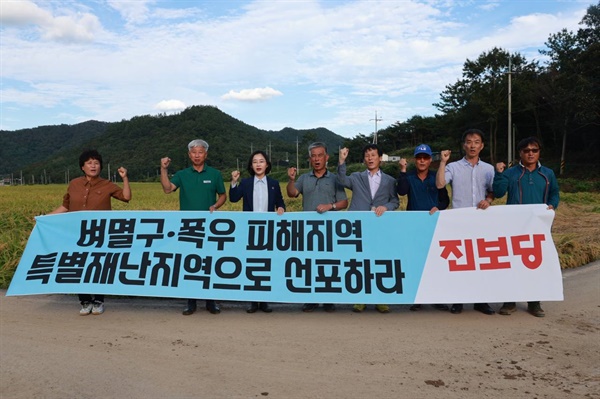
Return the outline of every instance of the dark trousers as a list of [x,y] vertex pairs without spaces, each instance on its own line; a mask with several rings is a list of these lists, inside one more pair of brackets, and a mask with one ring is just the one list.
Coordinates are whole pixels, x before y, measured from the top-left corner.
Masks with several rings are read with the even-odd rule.
[[79,299],[82,304],[85,302],[92,302],[96,301],[100,302],[104,302],[104,295],[94,294],[96,295],[84,294],[79,294]]
[[[196,310],[196,299],[188,299],[188,308]],[[206,300],[206,306],[207,308],[213,306],[217,305],[216,304],[215,300]]]

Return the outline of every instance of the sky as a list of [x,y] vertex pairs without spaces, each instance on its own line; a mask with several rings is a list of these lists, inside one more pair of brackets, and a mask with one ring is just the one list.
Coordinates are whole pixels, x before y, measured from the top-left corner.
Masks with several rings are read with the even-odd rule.
[[464,62],[496,47],[525,56],[528,61],[545,59],[539,53],[550,35],[565,28],[574,32],[593,0],[375,0],[353,1],[321,0],[278,0],[256,1],[228,0],[0,0],[0,130],[15,130],[46,125],[74,124],[89,120],[115,122],[141,115],[174,114],[194,105],[210,105],[250,125],[266,130],[326,128],[349,139],[361,133],[366,135],[416,115],[431,116],[439,112],[432,104],[439,101],[442,90],[460,79]]

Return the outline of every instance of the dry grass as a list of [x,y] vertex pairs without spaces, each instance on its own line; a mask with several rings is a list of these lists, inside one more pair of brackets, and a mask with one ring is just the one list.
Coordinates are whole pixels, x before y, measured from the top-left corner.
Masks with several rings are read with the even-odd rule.
[[562,193],[563,202],[559,205],[552,230],[553,238],[559,254],[560,263],[562,268],[573,268],[590,262],[600,258],[600,194],[584,193]]

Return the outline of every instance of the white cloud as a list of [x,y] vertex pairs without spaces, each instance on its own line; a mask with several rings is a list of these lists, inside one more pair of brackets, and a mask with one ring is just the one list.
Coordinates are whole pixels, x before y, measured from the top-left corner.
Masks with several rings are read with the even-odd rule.
[[95,16],[89,14],[85,14],[77,18],[63,16],[54,18],[51,23],[43,27],[43,37],[50,40],[82,42],[89,42],[93,41],[95,37],[95,33],[101,29],[101,26],[98,20]]
[[143,23],[147,20],[149,13],[148,5],[155,2],[151,0],[137,0],[133,1],[113,0],[108,0],[107,2],[109,6],[118,11],[121,15],[128,23],[135,24]]
[[34,3],[30,1],[3,1],[0,10],[0,21],[5,26],[21,26],[31,24],[43,24],[52,19],[52,15],[47,11],[40,8]]
[[250,101],[252,102],[257,101],[263,101],[268,100],[274,97],[283,95],[283,93],[270,87],[265,87],[263,88],[245,89],[238,91],[231,90],[220,98],[227,100]]
[[186,107],[185,103],[179,100],[176,100],[172,99],[170,100],[163,100],[156,104],[154,108],[162,112],[176,112],[184,110]]
[[69,42],[89,42],[94,40],[95,34],[101,30],[101,25],[97,17],[88,13],[65,11],[65,15],[54,16],[51,12],[41,8],[36,4],[30,1],[22,0],[24,1],[3,1],[1,9],[0,20],[4,26],[23,29],[30,25],[36,27],[43,39],[54,41]]
[[483,10],[490,11],[496,8],[500,7],[500,3],[497,1],[490,1],[481,4],[477,7]]
[[[538,2],[515,2],[507,17],[495,10],[486,11],[473,6],[478,0],[469,2],[397,0],[341,1],[248,1],[239,6],[226,2],[104,0],[100,1],[1,1],[3,82],[2,105],[9,103],[31,117],[22,117],[22,124],[36,123],[35,107],[49,107],[58,115],[65,110],[101,120],[112,121],[152,112],[177,111],[194,104],[208,104],[234,111],[237,119],[253,122],[259,128],[272,125],[313,127],[318,124],[346,134],[372,130],[370,119],[377,108],[386,119],[382,126],[403,116],[430,113],[443,88],[461,76],[462,63],[496,47],[533,55],[550,34],[563,28],[574,29],[585,12],[585,3],[578,10],[564,2],[549,2],[564,8],[563,12],[551,11]],[[16,120],[12,108],[5,116]],[[265,105],[260,102],[281,96]]]

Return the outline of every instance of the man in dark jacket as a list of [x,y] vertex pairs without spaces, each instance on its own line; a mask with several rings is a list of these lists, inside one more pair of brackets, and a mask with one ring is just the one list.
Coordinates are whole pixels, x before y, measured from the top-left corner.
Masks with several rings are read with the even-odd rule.
[[[535,137],[529,137],[520,141],[517,146],[520,157],[520,163],[506,170],[506,165],[501,162],[496,164],[496,170],[494,178],[493,187],[495,197],[499,198],[508,193],[507,200],[507,205],[528,204],[546,204],[549,210],[557,209],[559,201],[559,188],[554,172],[550,169],[541,165],[539,161],[541,149],[541,142]],[[539,301],[529,301],[528,306],[528,312],[537,317],[545,317]],[[502,315],[509,315],[517,310],[515,302],[506,302],[498,312]]]

